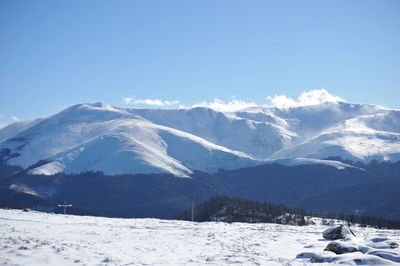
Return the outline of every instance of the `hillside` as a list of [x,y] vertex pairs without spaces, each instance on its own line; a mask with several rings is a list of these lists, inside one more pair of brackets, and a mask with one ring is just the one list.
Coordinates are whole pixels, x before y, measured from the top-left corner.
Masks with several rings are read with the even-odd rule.
[[[286,165],[274,163],[232,170],[222,170],[212,175],[196,171],[188,178],[179,178],[170,174],[106,175],[100,172],[89,172],[73,175],[60,173],[52,176],[31,174],[11,167],[0,166],[0,173],[5,177],[0,180],[0,186],[12,196],[0,197],[0,206],[19,208],[28,207],[38,210],[61,212],[61,208],[53,207],[66,201],[74,206],[93,214],[112,217],[142,218],[146,217],[163,218],[170,218],[179,214],[190,207],[191,202],[189,195],[198,194],[197,203],[205,201],[215,196],[222,196],[238,197],[300,208],[324,216],[331,213],[375,216],[392,220],[400,220],[398,202],[400,183],[398,176],[399,165],[386,162],[364,165],[367,170],[356,167],[341,168],[340,164],[326,165],[315,164],[301,165],[292,164]],[[22,198],[11,192],[26,193]],[[48,202],[49,204],[38,204],[34,202]]]

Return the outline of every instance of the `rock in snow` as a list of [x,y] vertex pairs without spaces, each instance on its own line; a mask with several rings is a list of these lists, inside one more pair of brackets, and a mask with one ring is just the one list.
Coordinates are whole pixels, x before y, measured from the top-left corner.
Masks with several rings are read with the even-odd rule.
[[[314,263],[325,263],[329,262],[337,264],[364,265],[394,265],[400,262],[400,250],[396,247],[388,252],[387,247],[382,246],[379,248],[370,245],[371,241],[373,243],[378,238],[373,238],[369,240],[363,239],[355,236],[353,232],[348,227],[340,226],[327,228],[323,233],[324,238],[333,238],[340,239],[329,243],[322,252],[304,252],[297,255],[296,258],[307,260]],[[388,240],[388,238],[384,238],[384,242]]]
[[355,235],[351,230],[351,229],[346,226],[342,225],[337,226],[333,227],[332,227],[325,230],[322,234],[324,239],[330,239],[332,240],[349,238],[352,236],[356,236]]
[[355,245],[351,243],[341,242],[334,241],[330,243],[329,243],[325,249],[323,250],[326,251],[330,251],[335,253],[336,254],[341,254],[353,252],[360,251],[360,250],[357,245]]

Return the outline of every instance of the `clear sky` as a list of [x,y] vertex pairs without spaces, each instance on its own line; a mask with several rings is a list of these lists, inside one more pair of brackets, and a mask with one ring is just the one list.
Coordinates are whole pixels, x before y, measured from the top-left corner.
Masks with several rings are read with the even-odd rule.
[[142,106],[146,103],[158,103],[144,100],[158,100],[165,105],[179,102],[188,106],[204,101],[209,102],[216,98],[227,101],[233,98],[265,105],[267,96],[284,95],[295,98],[304,91],[326,88],[330,92],[350,101],[377,104],[400,109],[400,1],[396,0],[337,0],[333,1],[323,0],[308,1],[296,0],[224,0],[181,1],[127,0],[110,1],[92,0],[47,1],[37,0],[0,0],[0,124],[8,123],[15,119],[29,119],[54,113],[70,105],[83,102],[102,102],[117,106]]

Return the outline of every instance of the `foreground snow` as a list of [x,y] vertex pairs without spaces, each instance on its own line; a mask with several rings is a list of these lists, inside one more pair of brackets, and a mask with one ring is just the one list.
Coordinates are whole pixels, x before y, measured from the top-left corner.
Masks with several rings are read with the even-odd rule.
[[[67,265],[71,264],[102,265],[157,265],[161,264],[176,265],[223,265],[227,264],[250,265],[320,265],[316,263],[311,263],[310,258],[295,258],[300,253],[321,253],[330,241],[323,239],[321,233],[327,226],[315,225],[302,227],[271,224],[217,223],[198,223],[153,219],[118,219],[94,217],[69,216],[12,210],[0,210],[0,264],[13,265]],[[398,257],[400,253],[400,248],[390,248],[382,243],[389,241],[400,243],[400,231],[365,228],[353,228],[357,236],[356,242],[376,248],[383,248]],[[355,259],[362,259],[357,264],[396,264],[374,255],[367,255],[356,252],[351,254],[335,255],[335,263],[347,263],[356,264]]]

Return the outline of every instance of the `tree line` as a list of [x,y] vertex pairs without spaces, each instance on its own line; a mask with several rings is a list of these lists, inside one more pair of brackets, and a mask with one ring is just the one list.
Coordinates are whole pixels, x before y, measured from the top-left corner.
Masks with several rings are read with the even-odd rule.
[[[254,200],[250,200],[236,197],[232,198],[224,196],[217,196],[196,206],[195,215],[194,220],[199,222],[212,221],[235,222],[262,223],[275,223],[282,224],[303,225],[307,224],[306,216],[310,216],[310,213],[299,209],[287,207],[281,204],[275,204],[268,202],[262,203]],[[191,220],[191,209],[190,209],[175,217],[173,219],[184,220]]]
[[[314,223],[311,217],[318,217],[316,214],[297,208],[288,207],[282,204],[276,204],[268,202],[262,202],[236,197],[218,196],[210,199],[196,206],[195,211],[194,220],[197,222],[218,221],[227,222],[266,223],[271,223],[297,225],[308,225]],[[331,213],[323,218],[322,224],[327,225],[333,225],[335,220],[340,220],[344,221],[349,225],[358,224],[363,227],[370,226],[378,228],[396,229],[400,229],[400,221],[393,221],[377,217],[357,215],[352,214],[348,215]],[[192,210],[188,209],[181,214],[172,219],[191,221]]]

